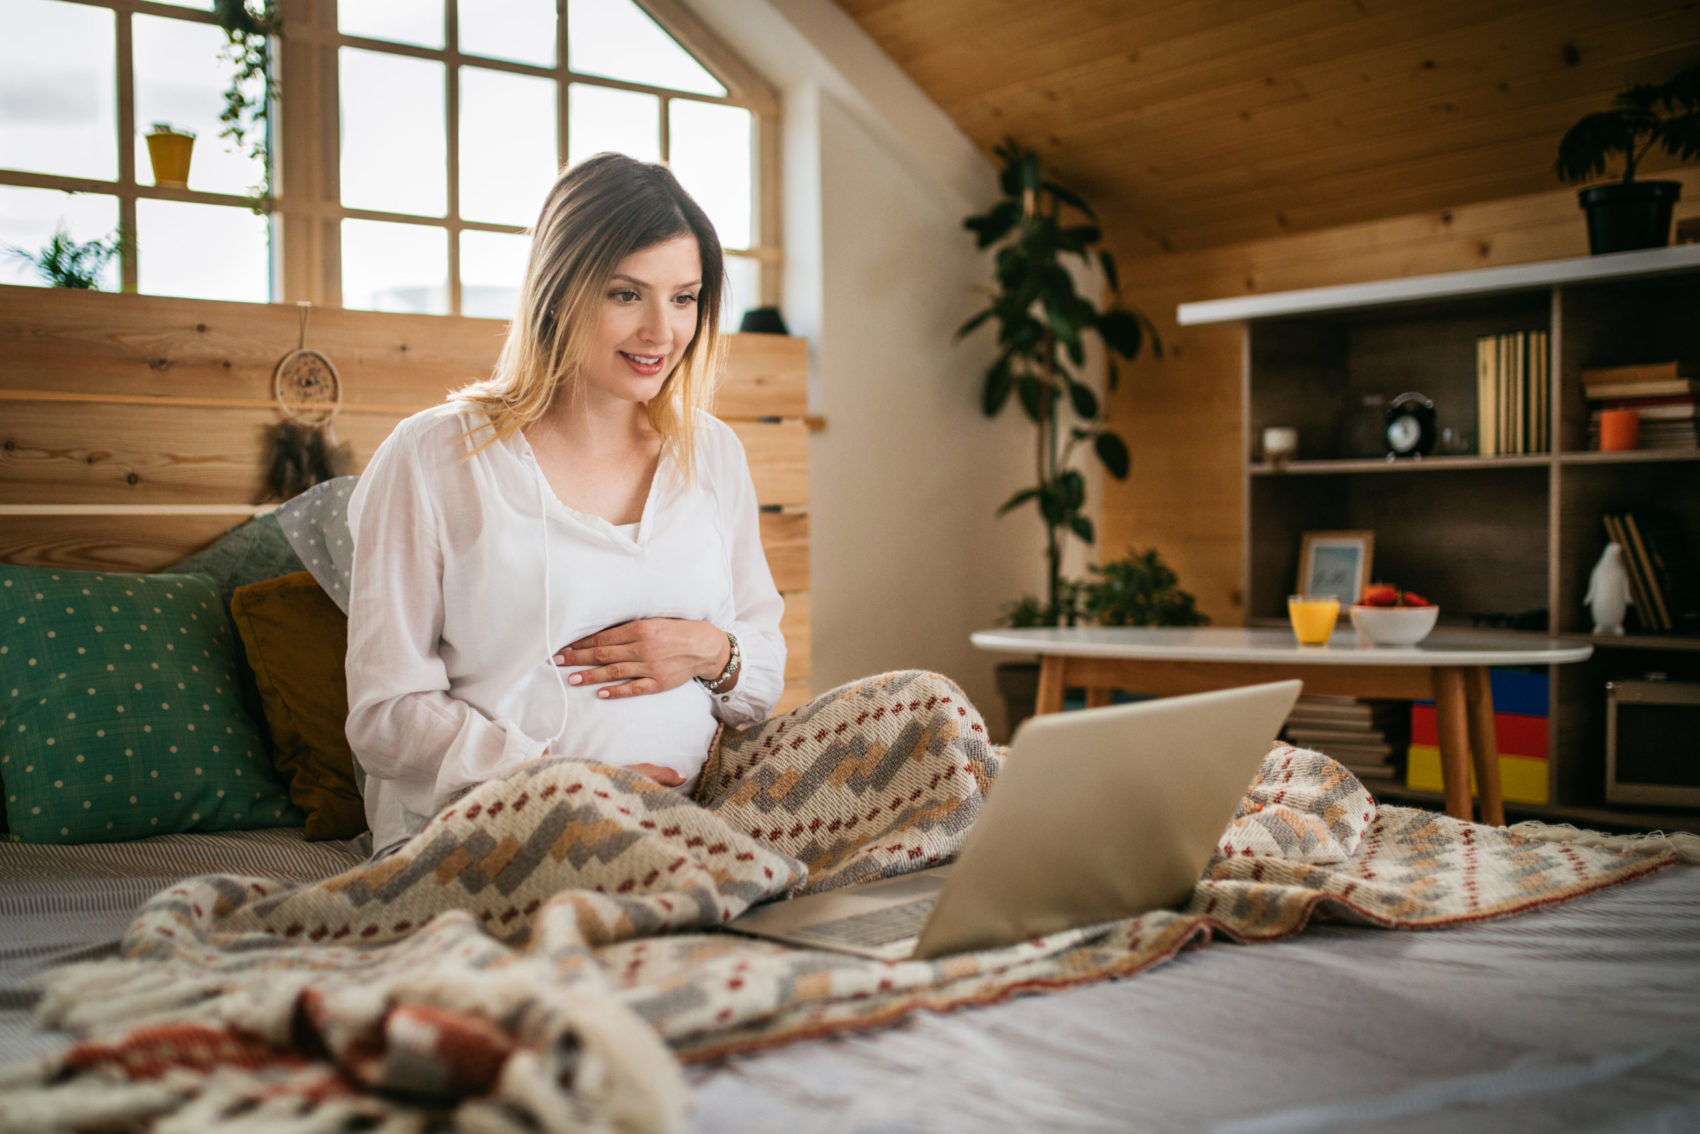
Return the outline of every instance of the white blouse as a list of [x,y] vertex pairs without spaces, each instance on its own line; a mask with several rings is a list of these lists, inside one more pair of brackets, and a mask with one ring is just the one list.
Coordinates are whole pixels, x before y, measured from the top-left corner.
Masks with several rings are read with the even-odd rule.
[[[377,850],[411,836],[455,793],[549,753],[620,765],[647,762],[673,768],[694,784],[721,721],[739,726],[766,718],[782,693],[786,648],[778,626],[783,607],[760,544],[758,508],[742,445],[728,426],[704,413],[698,417],[696,481],[689,485],[665,448],[635,532],[565,506],[554,495],[522,433],[467,456],[488,431],[469,442],[464,435],[487,419],[477,411],[446,403],[403,420],[373,456],[348,504],[354,551],[348,612],[348,740],[365,776],[365,808]],[[664,692],[629,698],[598,699],[595,686],[570,686],[551,656],[569,643],[617,624],[654,616],[706,621],[737,635],[743,660],[736,687],[716,696],[695,680]]]

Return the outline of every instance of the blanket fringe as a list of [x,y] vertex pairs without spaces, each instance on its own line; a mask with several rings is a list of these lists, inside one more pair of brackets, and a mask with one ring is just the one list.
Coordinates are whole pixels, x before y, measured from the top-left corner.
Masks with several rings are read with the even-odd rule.
[[223,990],[224,982],[216,978],[186,981],[181,973],[166,965],[155,971],[120,961],[100,961],[62,967],[45,974],[39,985],[43,994],[36,1011],[42,1022],[84,1036],[113,1027],[191,1018],[200,1014],[197,1007]]
[[1569,824],[1550,824],[1537,821],[1524,821],[1507,828],[1511,833],[1536,840],[1651,856],[1673,852],[1681,862],[1700,864],[1700,835],[1683,831],[1668,832],[1654,831],[1641,834],[1610,834],[1578,828]]
[[[190,1090],[183,1082],[169,1078],[150,1082],[119,1081],[85,1076],[60,1085],[8,1091],[0,1096],[0,1129],[12,1134],[61,1134],[68,1130],[95,1129],[129,1129],[177,1109]],[[164,1127],[154,1128],[163,1134]]]

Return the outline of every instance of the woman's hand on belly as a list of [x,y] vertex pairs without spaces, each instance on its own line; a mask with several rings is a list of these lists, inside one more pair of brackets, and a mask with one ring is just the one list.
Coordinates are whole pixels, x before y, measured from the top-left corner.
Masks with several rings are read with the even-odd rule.
[[608,685],[596,691],[599,698],[621,698],[661,692],[679,687],[698,676],[712,678],[723,672],[731,653],[726,633],[710,623],[669,618],[651,618],[622,623],[572,643],[555,654],[556,665],[590,667],[568,676],[569,685]]
[[624,765],[628,770],[639,773],[664,786],[671,787],[676,787],[686,782],[686,777],[674,769],[659,765],[648,763]]

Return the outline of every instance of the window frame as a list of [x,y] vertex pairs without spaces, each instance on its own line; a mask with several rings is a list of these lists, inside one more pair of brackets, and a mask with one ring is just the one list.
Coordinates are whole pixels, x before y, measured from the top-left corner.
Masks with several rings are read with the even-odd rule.
[[[782,291],[779,201],[779,100],[776,92],[676,0],[632,0],[727,89],[726,96],[700,95],[571,71],[567,66],[568,30],[564,12],[557,22],[557,64],[550,68],[464,53],[457,46],[457,0],[445,0],[445,45],[436,49],[342,34],[337,27],[337,0],[279,0],[283,36],[274,42],[273,61],[281,98],[271,101],[266,125],[272,145],[273,196],[258,201],[271,226],[271,292],[276,302],[342,307],[341,222],[346,218],[416,224],[447,233],[449,314],[457,317],[461,311],[460,235],[464,230],[523,235],[527,227],[465,220],[459,216],[459,70],[464,64],[555,81],[558,155],[568,153],[568,85],[583,83],[659,96],[662,157],[669,153],[669,106],[676,99],[742,107],[754,115],[751,182],[755,195],[754,245],[726,253],[760,264],[761,304],[776,304]],[[444,63],[447,211],[441,218],[344,207],[340,199],[339,51],[343,46]],[[137,173],[133,17],[146,14],[217,26],[213,13],[147,0],[63,0],[114,12],[118,166],[116,182],[0,169],[0,184],[116,197],[121,232],[136,233],[139,199],[256,208],[256,198],[140,184]],[[134,241],[126,241],[119,267],[120,290],[136,291],[138,272]]]

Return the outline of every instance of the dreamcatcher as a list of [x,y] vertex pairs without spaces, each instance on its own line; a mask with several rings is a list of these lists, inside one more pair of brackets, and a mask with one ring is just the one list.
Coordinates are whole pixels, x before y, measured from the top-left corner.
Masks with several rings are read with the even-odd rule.
[[281,358],[274,371],[273,390],[277,404],[286,419],[268,429],[268,455],[265,500],[286,501],[318,483],[343,475],[352,464],[348,446],[337,442],[333,422],[342,402],[342,382],[335,366],[325,354],[305,347],[305,335],[311,304],[301,301],[298,347]]

